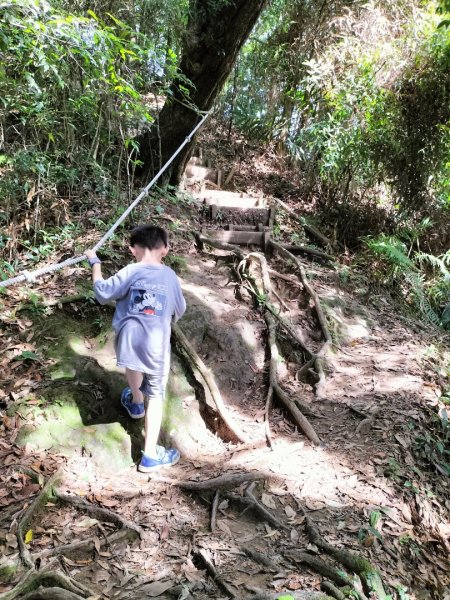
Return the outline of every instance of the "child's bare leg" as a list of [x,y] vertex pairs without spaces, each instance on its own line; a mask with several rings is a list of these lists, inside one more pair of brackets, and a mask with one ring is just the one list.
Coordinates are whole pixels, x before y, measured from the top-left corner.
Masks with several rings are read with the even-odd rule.
[[143,403],[144,399],[143,395],[140,389],[143,379],[143,373],[136,371],[126,368],[126,376],[128,384],[132,392],[133,398],[132,403]]
[[157,458],[156,447],[161,427],[163,407],[163,399],[162,395],[153,395],[148,397],[148,403],[145,416],[145,433],[144,454],[149,457],[153,458]]

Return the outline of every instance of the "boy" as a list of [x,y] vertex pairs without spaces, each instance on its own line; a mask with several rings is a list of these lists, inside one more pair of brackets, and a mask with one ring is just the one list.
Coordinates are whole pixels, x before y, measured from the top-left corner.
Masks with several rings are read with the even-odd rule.
[[[96,298],[102,305],[112,300],[117,301],[112,324],[116,334],[115,346],[118,366],[125,368],[128,386],[122,393],[121,403],[131,418],[138,419],[145,416],[145,442],[143,454],[138,470],[147,472],[177,463],[180,457],[179,451],[173,448],[166,449],[157,445],[162,419],[162,408],[170,365],[170,342],[172,317],[176,321],[183,315],[186,305],[177,276],[172,269],[162,264],[162,260],[168,253],[168,236],[165,230],[157,226],[143,225],[132,230],[130,237],[130,251],[137,260],[106,280],[102,277],[101,262],[92,249],[84,252],[92,268],[92,279]],[[144,394],[148,400],[147,412],[144,407]]]

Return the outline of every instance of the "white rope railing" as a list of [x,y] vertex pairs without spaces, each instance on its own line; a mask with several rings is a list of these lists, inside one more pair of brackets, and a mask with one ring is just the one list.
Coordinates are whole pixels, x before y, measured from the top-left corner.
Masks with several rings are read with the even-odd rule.
[[[170,165],[183,148],[190,142],[193,136],[209,116],[208,111],[194,128],[189,135],[159,171],[137,197],[111,227],[95,245],[93,250],[96,251],[112,236],[115,231],[142,199],[147,196],[151,188]],[[68,259],[62,262],[50,265],[31,271],[24,270],[18,275],[0,282],[0,287],[7,287],[25,281],[32,283],[40,276],[46,274],[71,266],[86,260],[86,256],[82,255]]]

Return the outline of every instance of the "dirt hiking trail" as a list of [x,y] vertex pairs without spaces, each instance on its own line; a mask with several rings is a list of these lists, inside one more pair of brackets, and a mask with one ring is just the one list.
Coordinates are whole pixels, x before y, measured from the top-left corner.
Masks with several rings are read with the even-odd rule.
[[[398,317],[386,302],[342,282],[338,271],[322,263],[301,258],[309,280],[321,302],[332,341],[324,354],[323,379],[308,362],[325,344],[311,298],[293,269],[276,252],[268,261],[273,293],[255,298],[257,274],[244,270],[241,259],[229,251],[206,246],[200,249],[187,239],[177,241],[175,252],[185,258],[177,267],[189,309],[178,326],[216,383],[226,410],[225,420],[195,366],[190,370],[175,338],[164,428],[165,441],[175,443],[183,453],[179,464],[150,477],[135,471],[142,444],[142,423],[129,422],[118,404],[124,377],[115,366],[112,334],[109,329],[111,309],[97,307],[91,302],[68,302],[49,311],[15,312],[0,339],[10,364],[16,358],[15,385],[3,396],[0,545],[3,598],[27,597],[11,593],[17,559],[23,552],[15,532],[21,527],[31,561],[62,570],[75,588],[66,587],[67,592],[90,598],[251,598],[264,597],[325,598],[339,587],[361,599],[383,597],[366,572],[369,566],[380,575],[385,588],[401,598],[438,600],[449,597],[449,480],[439,470],[439,399],[443,375],[440,348],[441,334]],[[278,321],[276,375],[281,388],[307,419],[321,444],[309,440],[274,393],[268,402],[270,355],[265,314],[268,300],[299,336],[303,348]],[[359,573],[348,565],[348,550],[365,562]],[[56,471],[58,476],[45,498],[42,487]],[[47,357],[41,366],[24,351]],[[236,442],[226,420],[240,432],[242,440]],[[36,332],[30,339],[30,322]]]

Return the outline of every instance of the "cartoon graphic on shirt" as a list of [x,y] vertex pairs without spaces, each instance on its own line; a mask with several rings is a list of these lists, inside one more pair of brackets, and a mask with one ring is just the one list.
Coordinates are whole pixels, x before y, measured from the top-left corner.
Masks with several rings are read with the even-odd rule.
[[166,295],[156,292],[143,289],[131,289],[131,295],[129,307],[131,314],[141,314],[157,316],[162,316],[166,302]]

